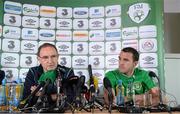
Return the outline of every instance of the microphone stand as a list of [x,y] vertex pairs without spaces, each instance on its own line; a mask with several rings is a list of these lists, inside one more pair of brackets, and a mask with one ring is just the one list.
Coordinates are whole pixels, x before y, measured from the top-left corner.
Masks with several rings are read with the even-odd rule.
[[160,80],[158,76],[152,71],[150,71],[149,74],[150,77],[152,77],[156,78],[158,82],[159,92],[159,104],[157,106],[158,110],[163,111],[171,112],[171,108],[165,104],[163,102],[162,93],[160,87]]
[[104,110],[103,109],[103,105],[99,103],[101,102],[97,100],[95,96],[95,92],[96,94],[95,90],[94,81],[92,72],[92,68],[91,65],[88,65],[88,69],[90,80],[90,85],[89,89],[90,95],[90,99],[86,105],[89,105],[90,107],[90,112],[92,109],[93,114],[94,112],[95,105],[98,109],[99,108],[100,111]]

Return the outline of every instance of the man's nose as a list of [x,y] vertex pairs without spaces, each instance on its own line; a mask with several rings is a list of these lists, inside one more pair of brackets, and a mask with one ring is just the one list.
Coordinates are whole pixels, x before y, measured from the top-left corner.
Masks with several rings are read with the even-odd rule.
[[53,62],[53,58],[52,57],[48,57],[48,63],[52,63]]

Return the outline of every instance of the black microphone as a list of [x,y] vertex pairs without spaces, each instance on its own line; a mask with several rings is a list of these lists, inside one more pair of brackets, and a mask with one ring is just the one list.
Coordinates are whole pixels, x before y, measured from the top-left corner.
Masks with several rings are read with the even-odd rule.
[[94,82],[93,78],[92,69],[91,65],[88,65],[88,69],[90,81],[90,88],[89,86],[90,92],[94,94],[95,92]]
[[108,91],[109,101],[112,102],[113,100],[112,87],[112,86],[108,78],[106,76],[103,81],[104,85],[104,86],[107,90]]
[[159,81],[159,78],[156,74],[155,72],[151,71],[149,71],[149,76],[153,78],[157,78]]
[[41,96],[45,94],[47,90],[48,86],[51,82],[51,79],[47,78],[44,86],[43,87],[43,88],[41,92]]
[[80,98],[81,93],[82,89],[83,84],[84,86],[85,80],[85,76],[81,75],[83,76],[80,76],[80,79],[79,77],[76,88],[76,100],[79,100]]
[[106,76],[103,80],[104,87],[107,89],[108,93],[109,107],[109,112],[111,112],[112,108],[113,99],[112,86],[109,79],[108,79]]
[[165,104],[163,104],[163,100],[161,91],[160,86],[160,80],[158,76],[152,71],[149,71],[149,76],[153,78],[156,78],[158,82],[159,92],[159,98],[160,102],[159,100],[158,110],[159,108],[162,112],[162,110],[171,111],[170,107]]
[[0,86],[2,84],[2,80],[3,80],[5,76],[5,72],[1,70],[0,71]]
[[22,107],[27,108],[31,103],[31,101],[34,96],[40,89],[41,88],[45,85],[45,83],[43,80],[37,87],[27,98],[20,102],[20,107],[24,106]]

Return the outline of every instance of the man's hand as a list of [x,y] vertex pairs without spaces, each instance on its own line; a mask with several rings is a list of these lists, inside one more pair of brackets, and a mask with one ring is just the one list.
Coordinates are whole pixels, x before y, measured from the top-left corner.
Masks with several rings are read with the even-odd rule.
[[[31,86],[30,91],[31,89],[31,93],[36,90],[37,86]],[[41,92],[39,90],[35,95],[37,96],[41,96]]]

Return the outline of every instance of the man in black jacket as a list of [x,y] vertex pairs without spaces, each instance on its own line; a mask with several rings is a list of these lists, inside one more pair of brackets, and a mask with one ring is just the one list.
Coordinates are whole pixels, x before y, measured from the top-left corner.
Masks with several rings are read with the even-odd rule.
[[[45,73],[52,70],[55,70],[57,75],[61,75],[63,85],[67,85],[66,86],[68,101],[73,101],[74,92],[73,88],[71,84],[63,84],[64,83],[68,83],[68,81],[67,81],[69,78],[74,76],[74,72],[73,72],[72,68],[68,68],[64,66],[58,65],[58,57],[59,57],[57,49],[55,46],[49,43],[43,43],[38,49],[37,57],[40,64],[39,66],[34,67],[30,68],[25,79],[23,95],[23,99],[26,99],[37,87],[40,77]],[[54,84],[48,84],[51,86],[48,86],[47,93],[49,94],[50,98],[51,99],[47,102],[54,104],[57,96],[56,85],[56,81],[52,83]],[[38,96],[40,96],[40,92],[37,92],[31,101],[30,107],[31,106],[37,103]]]
[[0,71],[0,86],[2,84],[2,80],[3,80],[5,76],[5,72],[1,70]]

